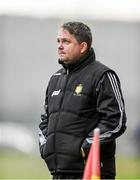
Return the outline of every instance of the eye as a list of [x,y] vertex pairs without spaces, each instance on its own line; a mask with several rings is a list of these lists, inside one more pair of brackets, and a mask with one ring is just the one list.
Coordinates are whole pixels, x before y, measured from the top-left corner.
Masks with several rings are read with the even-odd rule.
[[63,43],[68,44],[71,42],[67,39],[65,39],[64,38]]
[[61,40],[57,39],[57,43],[61,42],[59,41]]

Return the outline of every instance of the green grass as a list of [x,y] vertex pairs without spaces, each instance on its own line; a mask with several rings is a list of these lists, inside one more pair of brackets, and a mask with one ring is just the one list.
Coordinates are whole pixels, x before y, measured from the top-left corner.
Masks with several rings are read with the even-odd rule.
[[47,179],[51,178],[50,174],[47,167],[45,163],[41,158],[34,155],[30,155],[14,152],[3,152],[1,153],[0,154],[0,179],[36,179]]
[[[47,167],[45,163],[40,157],[35,155],[33,156],[25,154],[15,152],[11,151],[12,152],[6,151],[1,151],[0,154],[0,179],[46,179],[50,179],[51,177],[50,173],[48,171]],[[122,179],[140,179],[140,157],[136,157],[125,156],[121,157],[117,157],[117,177],[115,178]]]
[[140,156],[123,156],[116,158],[117,160],[116,167],[117,171],[117,175],[116,178],[121,179],[140,179]]

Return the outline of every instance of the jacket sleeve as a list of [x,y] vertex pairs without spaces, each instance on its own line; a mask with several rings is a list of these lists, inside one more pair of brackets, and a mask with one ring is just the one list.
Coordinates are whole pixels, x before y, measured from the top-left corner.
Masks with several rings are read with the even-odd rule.
[[[110,71],[105,73],[99,82],[96,89],[97,97],[97,105],[96,109],[98,114],[100,118],[100,121],[98,125],[97,126],[100,130],[100,140],[101,144],[112,140],[120,136],[125,131],[126,127],[126,116],[125,112],[124,101],[121,90],[120,82],[117,76],[114,72]],[[93,141],[93,129],[88,135],[83,144],[83,148],[85,149],[89,149],[90,145]]]
[[45,144],[47,140],[47,136],[48,124],[48,96],[47,94],[48,90],[47,88],[46,94],[44,106],[45,113],[41,114],[41,121],[39,125],[39,144],[41,156],[43,156],[43,147]]
[[126,128],[125,123],[126,125],[126,116],[125,112],[124,101],[121,90],[120,83],[118,78],[115,74],[111,72],[107,72],[104,76],[102,80],[100,82],[97,89],[98,98],[97,99],[97,111],[99,115],[100,119],[100,124],[99,122],[98,126],[100,130],[100,137],[101,141],[106,141],[106,139],[113,139],[119,137],[124,132]]

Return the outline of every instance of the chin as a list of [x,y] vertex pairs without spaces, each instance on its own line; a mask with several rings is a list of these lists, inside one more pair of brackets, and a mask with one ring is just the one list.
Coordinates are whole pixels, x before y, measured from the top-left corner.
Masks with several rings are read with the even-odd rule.
[[66,61],[64,60],[66,59],[60,58],[58,59],[62,62]]
[[61,58],[59,58],[59,62],[65,63],[65,60]]

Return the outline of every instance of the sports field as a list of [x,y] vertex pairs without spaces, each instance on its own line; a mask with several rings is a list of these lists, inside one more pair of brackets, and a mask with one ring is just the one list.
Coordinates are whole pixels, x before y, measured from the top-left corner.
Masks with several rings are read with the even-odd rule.
[[[7,152],[4,151],[0,152],[0,179],[46,179],[50,179],[51,177],[43,160],[41,160],[39,156],[33,155],[28,155],[20,153],[14,152]],[[119,157],[121,156],[117,157],[117,177],[115,178],[124,179],[140,179],[140,156],[135,157],[127,156]]]

